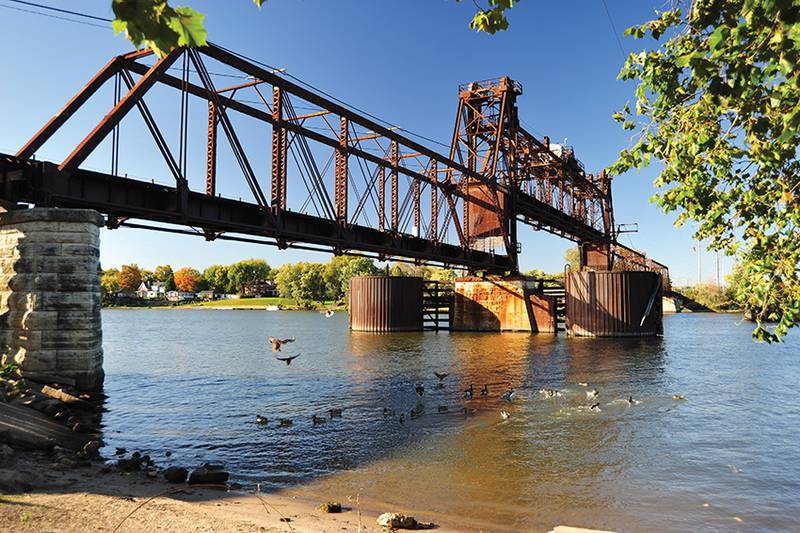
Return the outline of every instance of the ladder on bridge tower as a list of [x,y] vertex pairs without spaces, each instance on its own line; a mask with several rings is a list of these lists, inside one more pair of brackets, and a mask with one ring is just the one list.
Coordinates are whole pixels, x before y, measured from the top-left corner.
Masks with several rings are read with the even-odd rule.
[[447,282],[432,280],[427,280],[423,282],[423,330],[430,331],[449,330],[450,326],[450,315],[452,307],[453,297],[453,284]]
[[566,331],[566,293],[563,283],[556,281],[546,281],[542,280],[541,290],[545,296],[553,297],[555,299],[556,311],[556,331]]

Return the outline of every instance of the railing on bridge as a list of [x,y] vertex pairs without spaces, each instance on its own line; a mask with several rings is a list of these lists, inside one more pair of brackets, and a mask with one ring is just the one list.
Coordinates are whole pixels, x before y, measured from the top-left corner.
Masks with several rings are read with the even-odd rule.
[[449,330],[450,326],[450,317],[453,307],[454,290],[452,282],[439,281],[435,280],[425,280],[423,286],[423,329],[432,331]]

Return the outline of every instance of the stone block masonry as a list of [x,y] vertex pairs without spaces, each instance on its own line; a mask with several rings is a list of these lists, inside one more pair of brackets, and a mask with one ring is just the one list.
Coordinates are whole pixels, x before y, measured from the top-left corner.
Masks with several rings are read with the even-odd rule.
[[99,229],[104,223],[103,217],[93,210],[49,208],[34,208],[0,213],[0,360],[4,363],[17,363],[22,370],[72,378],[82,390],[99,390],[104,379],[102,340],[99,249]]

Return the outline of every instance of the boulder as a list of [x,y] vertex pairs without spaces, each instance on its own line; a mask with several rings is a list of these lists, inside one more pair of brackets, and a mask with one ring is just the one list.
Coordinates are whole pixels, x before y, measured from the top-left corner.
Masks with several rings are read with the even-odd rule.
[[171,483],[181,483],[187,480],[188,473],[187,469],[182,467],[169,467],[163,471],[163,475],[166,480]]
[[334,502],[330,501],[321,504],[318,508],[323,512],[328,513],[342,513],[342,508],[340,502]]
[[188,481],[189,484],[223,484],[229,479],[229,473],[223,470],[211,469],[201,467],[192,471]]
[[431,523],[418,522],[414,517],[404,515],[400,513],[392,513],[388,512],[379,516],[376,523],[380,526],[395,529],[408,529],[412,530],[421,529],[431,529],[435,527],[435,525]]

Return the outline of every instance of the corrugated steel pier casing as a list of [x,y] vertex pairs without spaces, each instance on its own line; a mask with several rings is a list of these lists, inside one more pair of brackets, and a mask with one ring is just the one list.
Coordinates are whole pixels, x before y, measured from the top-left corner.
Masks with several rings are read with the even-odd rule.
[[377,276],[360,276],[352,278],[350,282],[349,313],[350,329],[354,331],[380,332],[421,331],[423,327],[423,279],[419,277]]
[[568,334],[579,336],[621,337],[630,336],[653,336],[663,333],[662,322],[662,303],[663,281],[659,273],[644,271],[584,271],[568,273],[566,277],[566,329]]

